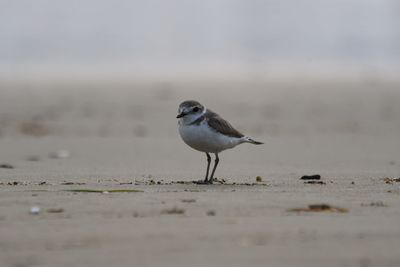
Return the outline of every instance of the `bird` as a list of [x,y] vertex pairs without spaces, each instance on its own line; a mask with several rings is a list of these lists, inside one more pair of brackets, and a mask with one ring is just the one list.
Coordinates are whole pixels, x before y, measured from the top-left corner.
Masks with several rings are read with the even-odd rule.
[[[243,134],[234,128],[231,124],[216,113],[194,100],[186,100],[179,105],[178,114],[177,116],[179,133],[183,141],[189,146],[194,149],[205,153],[207,158],[207,166],[205,179],[195,183],[204,184],[212,184],[214,179],[214,175],[219,162],[219,158],[218,154],[224,150],[233,148],[238,145],[244,143],[259,145],[264,143],[255,140]],[[210,154],[215,154],[215,161],[210,177],[209,174],[211,159]]]

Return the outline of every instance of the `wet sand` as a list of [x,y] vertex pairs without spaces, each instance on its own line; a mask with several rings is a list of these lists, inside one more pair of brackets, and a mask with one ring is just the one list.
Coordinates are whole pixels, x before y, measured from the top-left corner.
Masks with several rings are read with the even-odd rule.
[[[48,82],[44,83],[2,82],[0,88],[0,164],[4,165],[0,170],[0,266],[364,266],[399,266],[400,227],[400,169],[400,127],[399,84],[391,82],[324,81],[278,82],[162,82],[137,83]],[[186,99],[197,99],[232,122],[238,129],[266,143],[262,146],[243,145],[222,153],[216,175],[223,184],[199,185],[191,183],[204,177],[206,156],[188,148],[178,137],[175,117],[178,103]],[[305,208],[313,204],[326,204],[344,209],[307,212],[297,212],[290,209]],[[310,184],[299,177],[320,173],[322,184]],[[70,189],[96,189],[100,192],[74,192]],[[111,192],[116,189],[138,190],[141,192]],[[29,213],[32,207],[40,207],[39,214]]]

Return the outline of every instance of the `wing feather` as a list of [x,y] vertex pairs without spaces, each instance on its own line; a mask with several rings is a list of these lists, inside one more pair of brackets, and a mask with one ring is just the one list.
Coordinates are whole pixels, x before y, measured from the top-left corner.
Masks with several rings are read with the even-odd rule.
[[237,130],[228,122],[221,117],[216,113],[211,111],[212,110],[207,110],[207,112],[205,115],[209,125],[215,130],[220,133],[228,136],[233,137],[240,138],[244,136],[244,135]]

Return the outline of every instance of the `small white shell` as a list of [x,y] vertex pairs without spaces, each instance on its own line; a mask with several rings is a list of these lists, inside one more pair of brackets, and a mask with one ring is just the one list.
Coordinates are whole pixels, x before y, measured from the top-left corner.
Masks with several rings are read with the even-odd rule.
[[36,206],[34,206],[30,208],[30,213],[34,215],[35,215],[39,214],[41,210],[40,207]]

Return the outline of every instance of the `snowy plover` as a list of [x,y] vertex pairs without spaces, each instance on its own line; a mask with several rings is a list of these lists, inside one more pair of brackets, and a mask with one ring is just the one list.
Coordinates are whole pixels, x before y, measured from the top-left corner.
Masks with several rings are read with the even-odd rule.
[[[179,107],[177,118],[179,118],[178,126],[180,135],[185,143],[194,149],[206,153],[207,159],[207,167],[205,179],[203,183],[212,183],[215,171],[219,161],[218,153],[224,150],[232,148],[243,143],[249,143],[258,145],[263,143],[256,141],[249,137],[244,135],[231,126],[232,125],[217,114],[203,106],[198,101],[189,100],[181,103]],[[215,163],[209,179],[208,177],[211,160],[210,152],[215,154]]]

